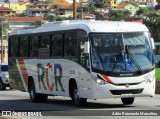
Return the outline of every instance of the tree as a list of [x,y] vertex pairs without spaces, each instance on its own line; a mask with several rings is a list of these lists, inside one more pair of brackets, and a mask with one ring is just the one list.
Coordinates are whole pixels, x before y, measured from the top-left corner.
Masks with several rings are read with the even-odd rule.
[[58,11],[59,5],[55,4],[51,7],[55,10],[55,15],[58,16]]
[[119,10],[115,11],[110,11],[109,15],[109,19],[115,21],[120,21],[125,19],[129,17],[131,13],[131,12],[127,10],[124,12],[123,12]]
[[144,21],[144,24],[148,27],[150,32],[151,32],[151,36],[153,37],[155,41],[160,41],[160,26],[159,28],[160,24],[160,16],[154,13],[150,13],[146,18]]
[[104,2],[97,1],[96,3],[95,1],[95,7],[98,8],[104,8],[105,6]]
[[95,12],[96,20],[103,20],[103,15],[97,12]]
[[156,5],[155,8],[155,10],[159,10],[160,9],[160,5]]
[[73,17],[69,16],[70,17],[64,17],[56,16],[48,14],[44,14],[43,19],[44,21],[51,22],[56,21],[69,20],[73,20]]
[[89,14],[94,14],[95,12],[95,4],[92,0],[88,0],[88,7],[87,5]]
[[[10,29],[8,22],[5,20],[5,18],[2,18],[0,19],[0,34],[3,35],[3,38],[4,40],[7,40],[8,32]],[[2,33],[2,30],[3,30],[3,34],[1,34]],[[3,24],[3,27],[2,27]],[[3,28],[3,29],[2,29]]]
[[53,15],[48,14],[44,14],[43,19],[45,21],[50,21],[48,22],[56,21],[56,17]]
[[140,7],[139,10],[136,11],[136,14],[139,15],[148,13],[148,8],[145,7],[145,8]]

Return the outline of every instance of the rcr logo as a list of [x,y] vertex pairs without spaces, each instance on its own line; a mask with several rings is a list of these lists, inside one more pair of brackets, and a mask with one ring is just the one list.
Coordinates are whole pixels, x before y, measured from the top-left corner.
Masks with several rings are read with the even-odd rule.
[[[54,64],[54,67],[51,66],[53,65],[49,63],[46,65],[46,69],[43,64],[37,64],[37,68],[38,78],[39,89],[41,89],[43,85],[43,87],[46,91],[48,86],[48,88],[50,91],[54,90],[54,85],[53,81],[52,83],[49,83],[49,78],[51,78],[55,80],[55,88],[57,92],[58,90],[58,83],[60,87],[63,92],[65,92],[65,91],[61,82],[62,76],[62,68],[60,64]],[[44,81],[45,76],[46,76],[47,85],[47,87]],[[49,74],[51,75],[53,76],[49,76]]]

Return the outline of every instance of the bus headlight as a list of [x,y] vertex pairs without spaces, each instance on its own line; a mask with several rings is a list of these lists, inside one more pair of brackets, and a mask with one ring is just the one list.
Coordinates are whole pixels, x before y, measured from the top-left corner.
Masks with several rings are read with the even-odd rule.
[[96,83],[100,85],[104,85],[108,83],[107,82],[98,78],[94,76],[92,76],[92,78]]
[[151,83],[155,78],[156,77],[151,77],[149,78],[148,78],[144,81],[147,83]]

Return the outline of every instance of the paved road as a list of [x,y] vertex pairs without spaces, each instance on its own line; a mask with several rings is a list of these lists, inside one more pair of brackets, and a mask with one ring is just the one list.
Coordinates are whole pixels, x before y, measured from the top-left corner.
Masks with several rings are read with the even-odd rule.
[[[23,112],[34,112],[40,112],[37,114],[41,114],[43,116],[62,116],[66,115],[75,116],[82,116],[80,115],[91,116],[101,115],[105,116],[108,115],[112,116],[113,115],[119,117],[117,116],[122,116],[122,112],[125,112],[125,115],[130,116],[130,114],[134,114],[134,116],[137,116],[136,113],[140,114],[140,112],[147,114],[151,114],[148,116],[156,117],[157,113],[160,117],[160,95],[154,95],[156,96],[151,98],[149,97],[144,97],[146,98],[138,97],[136,98],[134,104],[132,105],[126,106],[122,105],[121,100],[119,99],[106,99],[92,100],[88,100],[87,106],[82,108],[80,107],[75,107],[72,103],[71,99],[67,97],[55,96],[50,96],[47,102],[45,103],[34,103],[30,102],[29,98],[29,94],[27,93],[14,90],[7,89],[6,91],[0,91],[0,113],[1,115],[4,110],[15,112],[21,112],[21,114],[25,114]],[[72,118],[71,116],[70,119]]]

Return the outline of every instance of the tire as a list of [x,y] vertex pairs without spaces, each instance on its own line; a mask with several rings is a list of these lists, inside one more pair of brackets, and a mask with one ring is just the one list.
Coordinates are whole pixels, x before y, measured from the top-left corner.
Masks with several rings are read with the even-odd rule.
[[6,90],[6,87],[1,78],[0,80],[0,90]]
[[133,104],[134,100],[134,97],[130,98],[121,98],[121,100],[124,105],[128,105]]
[[78,88],[76,84],[76,82],[73,87],[72,93],[72,97],[71,97],[74,104],[75,105],[79,107],[84,107],[86,103],[87,99],[83,98],[80,98],[78,92]]
[[30,83],[29,87],[30,86],[29,90],[30,100],[35,103],[40,102],[46,102],[48,98],[48,95],[44,94],[40,94],[36,93],[35,88],[34,81],[32,80],[31,79]]

